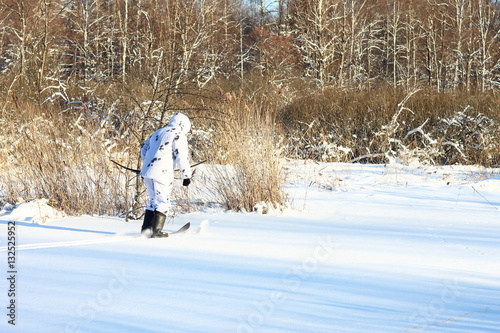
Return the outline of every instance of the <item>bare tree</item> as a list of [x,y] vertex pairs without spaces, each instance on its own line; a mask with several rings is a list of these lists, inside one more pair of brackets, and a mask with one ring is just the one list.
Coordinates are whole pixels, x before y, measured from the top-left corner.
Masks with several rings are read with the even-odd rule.
[[[498,55],[498,43],[494,42],[500,38],[500,29],[494,30],[494,23],[496,20],[497,28],[500,20],[500,5],[497,1],[477,0],[477,15],[479,35],[480,60],[479,65],[479,74],[481,91],[485,91],[487,88],[491,88],[491,84],[494,79],[493,73],[500,70],[500,65]],[[495,45],[497,46],[496,53],[496,60],[494,52]]]
[[307,67],[306,71],[310,72],[319,82],[324,83],[332,79],[329,74],[334,72],[335,55],[338,51],[336,48],[337,43],[346,37],[339,31],[341,21],[344,17],[340,9],[340,1],[336,0],[321,0],[317,1],[309,0],[294,0],[291,5],[290,12],[293,31],[298,37],[300,42],[299,47],[303,54],[305,63]]
[[120,19],[121,40],[122,48],[122,56],[121,58],[122,68],[121,72],[122,80],[126,80],[127,68],[127,63],[128,43],[129,37],[128,33],[129,15],[129,5],[128,0],[124,0],[123,7],[123,12],[118,16]]
[[18,81],[26,81],[27,77],[26,78],[28,65],[27,61],[29,52],[28,48],[31,43],[31,33],[28,27],[28,23],[32,17],[31,5],[21,0],[17,0],[13,1],[2,1],[0,4],[3,16],[2,22],[4,25],[2,30],[6,32],[9,43],[8,47],[10,56],[9,57],[16,69],[16,74],[11,84],[13,84]]

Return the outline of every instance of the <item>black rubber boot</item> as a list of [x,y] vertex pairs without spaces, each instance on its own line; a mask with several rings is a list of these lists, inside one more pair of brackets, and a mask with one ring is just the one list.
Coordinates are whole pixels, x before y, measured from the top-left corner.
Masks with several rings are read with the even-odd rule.
[[148,210],[146,208],[143,223],[141,229],[141,234],[151,234],[153,231],[153,220],[155,213],[154,211]]
[[151,236],[151,238],[159,238],[168,237],[168,233],[162,232],[163,227],[166,219],[166,215],[160,212],[156,211],[152,221],[153,228],[153,232]]

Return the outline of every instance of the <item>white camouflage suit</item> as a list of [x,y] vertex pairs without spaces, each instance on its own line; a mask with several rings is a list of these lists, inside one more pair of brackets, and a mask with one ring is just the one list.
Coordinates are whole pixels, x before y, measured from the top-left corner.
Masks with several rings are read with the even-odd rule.
[[141,157],[143,162],[141,171],[141,175],[144,180],[150,201],[146,210],[157,211],[169,216],[171,209],[170,197],[172,189],[174,177],[174,171],[177,166],[180,171],[182,179],[190,179],[192,175],[188,157],[188,145],[186,135],[190,131],[191,123],[187,116],[181,113],[176,113],[172,117],[168,125],[155,131],[144,143],[141,148]]

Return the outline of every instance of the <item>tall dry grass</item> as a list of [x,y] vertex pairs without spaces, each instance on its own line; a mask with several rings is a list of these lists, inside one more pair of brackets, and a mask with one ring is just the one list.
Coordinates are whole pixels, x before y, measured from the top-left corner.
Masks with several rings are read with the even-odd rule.
[[74,115],[61,112],[53,108],[45,108],[29,103],[23,103],[14,107],[4,109],[2,116],[2,134],[0,150],[1,170],[0,178],[2,201],[12,203],[17,201],[38,198],[49,199],[50,204],[70,214],[104,214],[115,215],[122,214],[126,208],[130,195],[123,185],[126,181],[125,176],[110,165],[110,156],[115,143],[113,138],[116,134],[110,124],[97,115],[86,114],[79,112]]
[[[0,117],[2,124],[0,151],[0,184],[1,204],[46,197],[53,206],[73,215],[88,214],[120,215],[135,218],[139,217],[147,200],[142,181],[133,174],[118,168],[109,161],[115,159],[126,165],[134,167],[140,147],[140,139],[133,133],[135,124],[141,121],[137,118],[132,124],[129,116],[125,125],[115,110],[81,108],[65,111],[54,107],[48,108],[32,103],[19,103],[5,108]],[[191,145],[195,160],[208,159],[207,164],[217,164],[211,167],[212,172],[206,183],[202,184],[204,196],[202,200],[218,203],[226,209],[238,211],[253,211],[260,202],[265,206],[280,207],[285,201],[279,151],[272,114],[260,106],[245,102],[242,96],[230,94],[213,106],[212,113],[203,112],[202,118],[192,117],[196,128],[210,128],[211,137],[205,137],[199,145]],[[188,193],[183,188],[179,195],[174,194],[174,199],[185,207],[175,207],[180,211],[193,210]],[[151,132],[156,127],[151,123]]]
[[265,206],[264,211],[271,207],[278,208],[286,202],[286,195],[283,189],[284,175],[281,164],[281,153],[278,134],[275,127],[274,112],[262,105],[245,101],[244,97],[230,92],[217,107],[218,119],[205,125],[210,127],[212,133],[205,151],[212,155],[207,157],[215,164],[212,168],[206,184],[213,197],[227,209],[238,211],[254,211],[259,204]]
[[[183,111],[192,117],[194,131],[190,141],[193,162],[207,160],[208,176],[194,179],[194,184],[204,192],[195,200],[222,205],[227,209],[239,211],[252,211],[264,205],[278,207],[286,203],[286,194],[282,187],[285,177],[280,161],[283,157],[329,161],[385,163],[393,159],[405,162],[417,160],[423,163],[440,164],[479,164],[485,166],[500,166],[500,95],[495,92],[482,93],[456,92],[438,93],[432,90],[420,90],[409,96],[405,91],[386,87],[370,91],[329,89],[297,91],[285,98],[269,90],[265,94],[258,91],[234,93],[178,96],[167,105],[146,108],[141,101],[152,101],[150,92],[133,93],[135,103],[103,103],[97,106],[78,104],[78,108],[51,106],[16,99],[13,103],[1,102],[0,116],[0,205],[35,198],[48,198],[53,205],[69,214],[103,214],[128,216],[142,213],[146,200],[142,181],[133,174],[119,169],[109,162],[111,158],[134,168],[140,167],[139,152],[141,140],[167,121],[172,112]],[[182,189],[177,203],[184,203],[188,210],[194,210],[192,186],[188,192]]]

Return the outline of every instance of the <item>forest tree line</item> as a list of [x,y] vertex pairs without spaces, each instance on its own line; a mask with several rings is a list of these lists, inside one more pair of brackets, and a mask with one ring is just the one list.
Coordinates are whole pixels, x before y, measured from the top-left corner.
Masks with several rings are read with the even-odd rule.
[[184,85],[203,88],[222,80],[234,81],[233,85],[243,84],[251,76],[259,75],[279,88],[298,78],[324,86],[369,88],[382,83],[405,88],[430,87],[437,89],[460,89],[484,91],[499,88],[500,81],[500,2],[495,0],[278,0],[273,2],[257,0],[0,0],[0,39],[2,50],[0,57],[0,82],[4,98],[31,98],[40,103],[57,99],[64,102],[101,90],[110,82],[136,83],[142,80],[168,82],[169,87],[176,89]]

